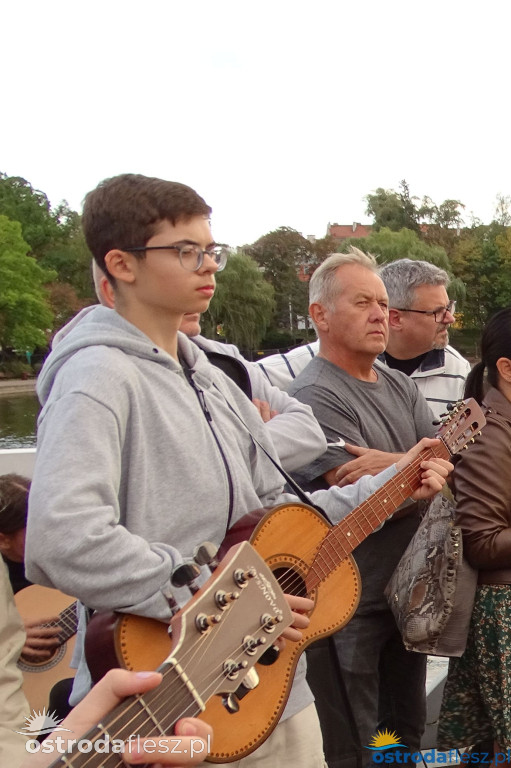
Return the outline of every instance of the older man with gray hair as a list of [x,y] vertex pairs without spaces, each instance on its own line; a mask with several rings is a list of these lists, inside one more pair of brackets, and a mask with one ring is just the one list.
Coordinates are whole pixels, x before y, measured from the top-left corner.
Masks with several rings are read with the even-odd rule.
[[[311,278],[309,312],[319,337],[319,352],[290,385],[288,393],[312,407],[328,441],[328,452],[294,474],[307,491],[353,482],[345,468],[355,464],[357,473],[373,475],[391,464],[420,438],[434,435],[433,417],[423,396],[411,378],[377,361],[387,347],[389,310],[387,292],[374,257],[352,248],[348,254],[333,254],[321,264]],[[384,588],[415,531],[419,520],[417,505],[407,499],[397,515],[359,544],[353,552],[363,581],[360,604],[352,619],[334,638],[340,674],[340,686],[344,685],[360,746],[343,752],[343,757],[366,764],[371,762],[370,752],[364,749],[379,727],[395,730],[412,753],[418,750],[425,721],[425,657],[405,650],[400,634],[384,595]],[[324,696],[320,686],[315,686],[311,670],[311,680],[320,710]],[[330,736],[326,727],[324,734],[328,753]]]

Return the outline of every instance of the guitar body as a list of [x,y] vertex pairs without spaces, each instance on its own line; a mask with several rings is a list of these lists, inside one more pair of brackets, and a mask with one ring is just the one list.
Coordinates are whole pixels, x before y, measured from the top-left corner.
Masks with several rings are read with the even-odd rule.
[[[75,676],[75,670],[70,668],[70,664],[76,639],[75,635],[54,649],[50,658],[41,662],[33,662],[22,657],[18,662],[18,667],[22,670],[24,680],[23,689],[31,709],[38,712],[48,705],[49,693],[54,684],[62,679]],[[43,620],[51,616],[57,615],[69,608],[76,600],[58,590],[36,585],[32,585],[16,593],[14,598],[16,606],[21,616],[24,621],[36,621],[39,617]]]
[[[260,683],[241,699],[239,713],[229,713],[218,696],[211,697],[200,717],[213,726],[215,737],[208,761],[222,763],[240,759],[254,750],[266,739],[278,722],[288,698],[299,656],[311,643],[340,629],[347,624],[357,608],[360,596],[360,579],[357,567],[351,556],[341,561],[312,592],[308,593],[304,581],[320,545],[331,527],[315,509],[302,503],[280,505],[264,516],[253,532],[251,544],[266,563],[285,591],[306,595],[315,601],[315,606],[310,615],[310,624],[299,643],[287,641],[276,662],[269,666],[257,664],[256,668]],[[86,657],[94,662],[93,678],[97,680],[111,667],[120,665],[131,670],[156,669],[170,653],[171,644],[167,625],[155,620],[125,614],[106,614],[94,617],[94,633],[88,632],[86,638]],[[237,528],[247,530],[245,517]],[[232,539],[238,539],[238,531],[234,525]],[[290,573],[294,583],[289,583]]]
[[259,685],[241,700],[239,713],[229,714],[218,697],[211,697],[205,711],[200,717],[213,726],[215,737],[208,761],[221,763],[241,759],[260,745],[277,724],[288,698],[299,656],[311,643],[344,627],[352,617],[359,603],[361,589],[359,571],[351,555],[341,561],[316,588],[308,592],[305,585],[306,576],[323,540],[331,527],[314,508],[299,503],[278,505],[263,518],[254,531],[250,540],[253,547],[269,566],[284,592],[298,593],[313,599],[316,605],[310,615],[310,623],[299,643],[287,641],[276,662],[269,666],[258,664]]

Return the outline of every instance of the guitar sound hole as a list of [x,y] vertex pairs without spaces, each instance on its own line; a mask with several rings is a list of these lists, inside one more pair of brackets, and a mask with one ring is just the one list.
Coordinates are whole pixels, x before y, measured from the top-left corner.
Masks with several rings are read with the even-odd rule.
[[303,597],[308,597],[304,580],[299,573],[288,567],[280,567],[272,570],[273,573],[285,593],[291,594]]

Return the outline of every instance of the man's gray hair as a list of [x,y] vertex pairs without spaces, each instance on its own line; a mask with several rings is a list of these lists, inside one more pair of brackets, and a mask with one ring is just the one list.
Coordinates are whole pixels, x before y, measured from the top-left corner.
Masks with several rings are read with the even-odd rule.
[[423,285],[440,285],[447,288],[450,278],[446,271],[429,262],[404,258],[388,263],[381,267],[379,274],[385,285],[388,295],[390,308],[405,309],[411,309],[415,298],[415,289]]
[[357,264],[366,268],[375,273],[378,273],[378,266],[375,258],[372,254],[367,254],[354,246],[350,246],[349,250],[346,254],[340,253],[335,253],[330,255],[315,271],[310,279],[309,288],[309,303],[319,303],[330,309],[342,288],[340,281],[336,277],[336,273],[339,267],[349,264]]

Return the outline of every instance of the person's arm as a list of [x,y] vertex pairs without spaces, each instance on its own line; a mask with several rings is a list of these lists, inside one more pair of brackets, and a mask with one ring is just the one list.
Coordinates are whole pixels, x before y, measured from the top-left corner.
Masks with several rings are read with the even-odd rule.
[[[178,766],[186,766],[195,765],[205,760],[212,742],[212,730],[210,726],[195,718],[184,718],[176,724],[174,733],[161,737],[156,736],[131,740],[125,743],[124,761],[129,764],[154,764]],[[117,669],[109,672],[71,712],[59,726],[70,731],[64,738],[79,740],[126,697],[135,694],[142,694],[155,688],[161,682],[162,676],[156,672],[133,672]],[[37,753],[27,757],[21,768],[46,768],[60,756],[56,751],[43,752],[44,741]],[[53,735],[47,736],[47,750]],[[97,766],[102,764],[99,752]],[[93,752],[89,756],[93,765]]]
[[[281,464],[286,471],[291,472],[313,461],[326,450],[326,439],[310,407],[290,396],[282,389],[272,385],[268,378],[257,363],[252,363],[245,359],[234,345],[222,345],[222,352],[239,360],[245,367],[249,375],[254,404],[265,422]],[[305,360],[309,362],[313,357],[307,350]],[[284,388],[290,381],[286,380],[283,384]]]
[[511,472],[511,425],[496,419],[489,413],[486,425],[479,436],[459,456],[454,473],[457,519],[463,531],[464,553],[471,565],[478,569],[490,569],[509,568],[511,561],[511,496],[509,488],[509,479]]
[[334,468],[324,473],[324,477],[329,485],[336,485],[343,487],[355,482],[365,475],[376,475],[398,461],[404,456],[404,453],[392,453],[346,443],[344,449],[357,458],[351,460],[339,467]]
[[290,472],[310,463],[326,451],[326,439],[321,428],[308,405],[302,403],[276,387],[269,384],[261,370],[257,367],[247,363],[252,386],[253,397],[267,404],[270,413],[275,414],[265,422],[284,470]]
[[173,591],[170,582],[171,570],[183,560],[176,548],[164,543],[147,541],[122,525],[119,501],[122,441],[121,428],[113,411],[86,395],[72,394],[61,398],[51,406],[51,413],[45,417],[38,434],[38,453],[30,493],[25,555],[27,577],[33,582],[59,589],[64,593],[73,595],[90,608],[97,610],[121,609],[127,612],[168,620],[171,614],[166,595]]
[[[424,438],[400,458],[398,462],[375,476],[365,475],[355,483],[343,488],[334,485],[327,489],[315,491],[309,494],[312,501],[324,510],[330,521],[334,524],[338,522],[380,488],[398,472],[404,469],[426,448],[439,444],[438,439]],[[453,465],[446,460],[434,458],[421,463],[421,480],[420,487],[409,497],[415,500],[430,498],[442,489],[448,476],[453,470]],[[296,502],[296,497],[289,494],[284,494],[282,500],[288,502]]]

